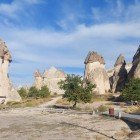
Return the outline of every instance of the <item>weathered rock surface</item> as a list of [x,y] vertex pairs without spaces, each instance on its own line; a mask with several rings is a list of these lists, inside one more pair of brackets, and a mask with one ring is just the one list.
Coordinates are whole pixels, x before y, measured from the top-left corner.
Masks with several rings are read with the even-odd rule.
[[[109,78],[113,76],[115,68],[113,68],[108,70],[107,69],[107,73],[109,77]],[[132,63],[126,63],[125,67],[127,71],[128,74],[129,72],[132,67]]]
[[9,64],[12,60],[10,53],[5,43],[6,42],[3,42],[0,38],[0,95],[1,97],[5,97],[6,98],[5,100],[5,104],[8,101],[20,101],[21,99],[21,98],[18,93],[13,87],[10,81],[8,72],[9,66]]
[[140,78],[140,46],[139,46],[137,51],[133,58],[132,65],[132,67],[128,75],[129,80],[131,78]]
[[111,89],[113,93],[116,92],[117,92],[121,91],[125,84],[127,79],[127,71],[125,67],[126,66],[126,62],[124,57],[125,56],[121,55],[117,58],[117,60],[114,66],[114,71],[113,76],[110,77],[110,79]]
[[59,88],[58,82],[62,81],[60,80],[65,80],[65,79],[67,75],[62,71],[55,68],[56,67],[51,67],[49,70],[45,70],[44,74],[42,76],[39,71],[36,71],[35,74],[35,86],[39,89],[41,89],[42,86],[47,85],[47,86],[53,95],[55,93],[60,94],[64,94],[64,91]]
[[35,83],[34,83],[36,88],[40,90],[43,84],[43,78],[40,72],[38,71],[40,70],[36,70],[34,74],[35,79]]
[[91,82],[91,83],[96,85],[96,87],[95,91],[99,94],[103,94],[107,93],[110,89],[110,87],[109,78],[105,69],[105,62],[102,56],[98,54],[95,52],[89,52],[86,58],[84,64],[85,62],[85,76],[84,74],[85,81],[87,81]]

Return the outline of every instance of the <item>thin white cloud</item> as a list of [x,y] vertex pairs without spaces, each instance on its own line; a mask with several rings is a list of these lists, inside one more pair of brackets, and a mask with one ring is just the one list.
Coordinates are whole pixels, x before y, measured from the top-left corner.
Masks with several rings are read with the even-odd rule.
[[[19,74],[26,73],[32,77],[33,71],[38,68],[43,69],[52,65],[59,67],[77,67],[84,68],[84,60],[89,50],[90,51],[96,51],[103,55],[105,59],[107,68],[111,67],[120,53],[123,53],[128,61],[131,61],[134,54],[139,44],[140,32],[140,20],[138,4],[140,6],[139,2],[126,8],[118,0],[118,7],[117,5],[118,10],[116,11],[118,15],[125,11],[125,20],[122,22],[119,21],[103,22],[99,24],[92,24],[91,26],[87,26],[84,24],[78,23],[77,16],[64,18],[56,22],[58,22],[62,28],[67,30],[71,23],[73,23],[75,27],[74,30],[65,32],[66,31],[62,31],[50,30],[45,27],[41,29],[33,28],[29,28],[27,27],[23,29],[12,26],[8,27],[6,23],[6,25],[0,24],[0,28],[1,30],[0,35],[6,42],[8,46],[12,53],[13,59],[21,63],[15,63],[11,64],[11,72]],[[17,16],[17,10],[18,12],[22,9],[18,9],[17,5],[19,6],[18,0],[14,0],[12,4],[5,4],[5,6],[0,5],[0,14],[4,13],[7,8],[7,16],[13,15]],[[99,21],[102,16],[102,12],[100,9],[93,11],[95,18]],[[33,1],[25,0],[21,0],[29,4],[35,4],[41,1],[38,0],[31,0]],[[134,13],[135,18],[131,18]],[[19,77],[17,81],[19,82]],[[107,14],[109,14],[110,10]],[[67,17],[67,14],[65,16]],[[27,80],[24,81],[27,82]]]
[[[51,31],[35,29],[24,30],[10,29],[5,29],[1,31],[1,35],[5,34],[7,36],[3,37],[7,39],[7,43],[14,56],[14,59],[19,59],[27,61],[33,61],[37,63],[47,63],[57,65],[58,61],[61,66],[71,65],[72,66],[77,66],[81,67],[83,62],[80,62],[83,59],[78,59],[79,56],[79,58],[84,57],[88,51],[92,50],[96,50],[102,52],[101,48],[106,48],[108,51],[106,52],[103,52],[103,56],[107,54],[112,52],[108,52],[109,50],[116,49],[120,50],[118,45],[121,45],[122,50],[126,48],[125,52],[127,52],[127,47],[129,52],[130,48],[130,45],[128,46],[127,42],[120,41],[129,38],[140,38],[140,24],[134,23],[129,23],[123,24],[111,23],[113,24],[108,24],[94,25],[90,27],[85,27],[87,26],[81,25],[77,26],[77,29],[73,32],[68,33]],[[74,52],[68,55],[67,52],[63,53],[65,51],[68,51]],[[79,65],[78,66],[77,60],[79,60]],[[137,48],[137,45],[133,47]],[[46,51],[45,55],[43,52]],[[81,57],[79,52],[81,52]],[[83,54],[81,51],[83,50]],[[106,42],[106,44],[103,43]],[[115,45],[112,44],[114,43]],[[74,60],[77,59],[76,61]]]
[[8,17],[17,18],[18,14],[24,10],[27,6],[28,5],[37,4],[43,2],[43,0],[14,0],[10,3],[0,3],[0,15],[4,15]]

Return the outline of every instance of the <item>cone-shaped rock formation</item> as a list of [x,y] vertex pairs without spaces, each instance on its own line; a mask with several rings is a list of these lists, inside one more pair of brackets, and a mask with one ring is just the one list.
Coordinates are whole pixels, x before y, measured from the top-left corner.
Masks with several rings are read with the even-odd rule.
[[105,70],[105,62],[102,56],[98,54],[95,52],[89,52],[86,58],[84,64],[85,62],[85,76],[84,74],[85,81],[87,81],[91,82],[91,83],[96,85],[96,89],[95,90],[97,94],[104,94],[110,90],[109,78],[106,71]]
[[117,92],[121,91],[124,86],[127,79],[127,71],[125,67],[126,66],[126,62],[124,57],[121,53],[121,55],[118,56],[120,57],[118,57],[114,66],[114,71],[113,75],[110,79],[111,87],[112,92]]
[[[0,38],[0,98],[1,96],[0,100],[0,104],[2,99],[4,102],[5,103],[9,101],[20,101],[21,99],[21,98],[18,93],[13,87],[10,81],[8,72],[9,66],[9,64],[12,60],[11,55],[5,43],[6,42],[3,42]],[[1,98],[3,97],[4,99]]]
[[140,46],[139,46],[137,51],[133,58],[132,65],[132,67],[128,75],[129,80],[131,78],[140,78]]

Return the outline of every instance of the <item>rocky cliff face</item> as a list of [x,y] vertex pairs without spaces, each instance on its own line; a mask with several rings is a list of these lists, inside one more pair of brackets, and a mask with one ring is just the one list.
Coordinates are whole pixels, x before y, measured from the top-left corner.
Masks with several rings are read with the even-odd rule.
[[132,67],[128,75],[129,80],[131,78],[140,78],[140,46],[139,46],[137,51],[133,58],[132,65]]
[[47,85],[47,86],[53,95],[55,93],[60,94],[64,94],[64,91],[59,88],[58,82],[62,81],[60,80],[65,80],[65,79],[67,75],[62,71],[55,68],[56,67],[51,67],[49,70],[45,70],[44,74],[42,76],[39,71],[36,71],[35,74],[35,86],[39,89],[41,89],[42,86]]
[[96,90],[95,88],[96,93],[100,94],[104,94],[110,90],[109,78],[106,71],[105,70],[105,62],[102,56],[98,54],[95,52],[89,52],[89,53],[86,58],[84,64],[85,62],[85,76],[84,74],[85,81],[87,81],[91,82],[91,83],[96,85]]
[[0,38],[0,95],[1,97],[5,97],[5,104],[8,101],[20,101],[21,99],[21,98],[17,92],[13,87],[10,81],[8,71],[9,67],[9,63],[12,61],[10,53],[5,43],[6,42],[3,42]]
[[126,66],[126,62],[124,57],[125,56],[121,55],[117,58],[116,64],[115,62],[113,76],[110,77],[110,79],[111,89],[113,93],[116,92],[117,92],[121,91],[124,86],[127,79],[127,71],[125,67]]

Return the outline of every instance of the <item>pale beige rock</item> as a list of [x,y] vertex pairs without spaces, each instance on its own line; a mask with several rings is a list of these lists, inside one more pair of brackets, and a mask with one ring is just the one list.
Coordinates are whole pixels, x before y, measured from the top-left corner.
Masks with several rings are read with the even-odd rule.
[[49,68],[51,69],[45,71],[43,76],[44,78],[44,85],[47,85],[51,92],[51,93],[64,94],[64,91],[60,89],[58,84],[61,80],[65,80],[66,76],[67,76],[64,72],[59,70],[54,67]]
[[129,79],[134,78],[140,78],[140,45],[136,53],[133,58],[132,67],[128,75],[128,77]]
[[4,42],[0,39],[0,96],[5,96],[6,98],[5,103],[9,101],[20,101],[21,99],[21,98],[18,93],[13,87],[10,81],[8,71],[9,67],[9,63],[12,61],[10,53],[7,47]]
[[85,63],[85,72],[84,77],[86,82],[87,81],[91,82],[91,83],[96,85],[95,91],[99,94],[103,94],[107,93],[110,89],[110,87],[109,78],[105,69],[105,62],[102,56],[99,55],[95,52],[89,52],[89,53],[86,58]]
[[125,67],[126,66],[126,62],[124,57],[121,53],[121,55],[118,56],[120,57],[118,57],[116,62],[114,66],[114,72],[112,77],[110,77],[111,89],[113,93],[116,92],[120,92],[123,88],[126,82],[127,78],[127,71]]
[[51,94],[57,93],[58,94],[64,94],[64,91],[60,89],[58,84],[61,80],[65,80],[66,76],[67,76],[63,71],[59,70],[54,67],[52,67],[48,70],[45,70],[44,74],[42,76],[39,71],[36,71],[35,74],[35,86],[39,89],[41,89],[42,86],[47,85],[47,86],[51,92]]
[[[115,68],[112,68],[107,70],[107,73],[110,79],[111,76],[112,78]],[[128,74],[129,72],[132,67],[132,63],[126,63],[125,67],[127,71]]]
[[40,72],[39,71],[38,69],[37,71],[35,71],[34,75],[35,79],[35,83],[34,84],[36,88],[40,90],[43,85],[43,78]]

